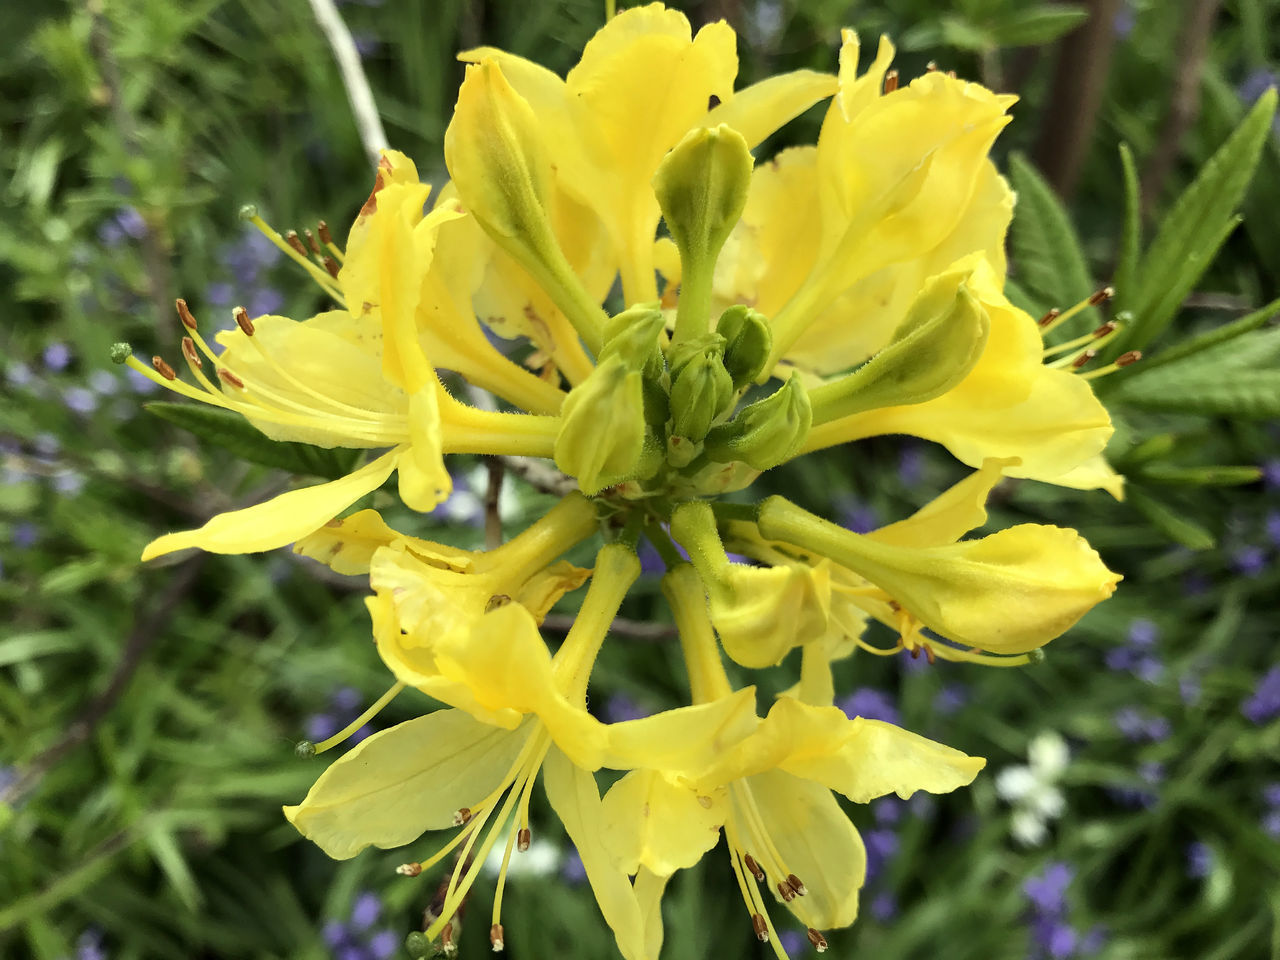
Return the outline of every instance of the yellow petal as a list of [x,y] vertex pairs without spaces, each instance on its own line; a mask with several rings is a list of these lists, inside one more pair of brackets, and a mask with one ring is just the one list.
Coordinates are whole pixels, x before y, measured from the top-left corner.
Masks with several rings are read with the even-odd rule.
[[702,123],[711,128],[723,123],[739,131],[752,149],[758,146],[772,133],[822,99],[830,96],[837,90],[837,80],[833,75],[808,70],[798,70],[766,78],[737,92],[709,112]]
[[397,448],[350,474],[337,480],[287,492],[261,504],[217,515],[197,530],[168,534],[153,541],[144,549],[141,559],[145,561],[184,548],[197,547],[207,552],[228,554],[260,552],[286,545],[314,532],[358,499],[381,486],[394,470],[402,448]]
[[987,518],[985,502],[992,489],[1000,482],[1006,469],[1019,465],[1017,458],[987,458],[979,470],[954,485],[906,519],[873,531],[868,537],[882,543],[905,547],[923,547],[953,543],[966,533],[983,525]]
[[690,772],[700,771],[714,764],[724,752],[754,731],[759,723],[756,713],[754,687],[746,687],[707,703],[664,711],[644,718],[611,724],[607,727],[609,742],[605,765],[617,769],[646,768]]
[[640,909],[644,925],[646,950],[649,957],[657,958],[661,952],[664,936],[661,902],[669,877],[655,875],[643,867],[635,878],[634,890]]
[[602,801],[602,834],[604,846],[625,872],[635,874],[642,866],[657,875],[668,876],[677,870],[693,866],[718,842],[720,828],[727,814],[727,791],[723,788],[702,795],[658,771],[631,771],[609,789]]
[[301,804],[284,808],[285,817],[304,835],[334,859],[348,859],[370,845],[386,849],[409,843],[426,831],[453,826],[459,808],[475,806],[501,783],[534,727],[532,723],[512,732],[486,725],[457,710],[441,710],[375,733],[329,766],[312,787]]
[[399,465],[399,489],[401,498],[410,509],[429,513],[437,505],[447,499],[452,489],[452,479],[443,461],[443,445],[442,426],[438,395],[441,390],[432,372],[430,382],[420,390],[409,397],[408,412],[409,445]]
[[820,637],[826,631],[830,592],[828,574],[824,567],[804,564],[758,567],[730,564],[727,589],[712,589],[709,607],[712,620],[727,655],[739,664],[753,669],[776,665],[794,647]]
[[1103,455],[1099,454],[1048,481],[1060,485],[1081,490],[1104,489],[1120,502],[1125,500],[1125,477],[1114,470],[1108,463]]
[[388,526],[376,510],[361,510],[345,518],[332,520],[314,533],[299,540],[294,547],[294,552],[325,564],[338,573],[346,575],[368,574],[376,549],[402,540],[411,553],[433,565],[464,572],[473,565],[471,552],[446,545],[404,536]]
[[917,789],[937,794],[950,792],[971,782],[985,765],[985,759],[973,757],[882,721],[843,717],[829,722],[842,729],[843,744],[835,755],[815,756],[794,752],[780,764],[780,769],[821,784],[844,795],[853,801],[863,803],[892,792],[907,800]]
[[527,581],[515,599],[532,614],[536,622],[540,625],[553,606],[567,593],[576,590],[591,576],[591,569],[578,567],[566,561],[560,561],[544,569]]
[[[789,870],[799,877],[807,888],[807,896],[794,898],[788,905],[803,923],[821,930],[848,926],[856,919],[860,889],[864,883],[866,868],[865,848],[858,833],[829,790],[814,783],[777,770],[751,777],[747,782],[755,801],[763,828]],[[735,810],[740,807],[735,790]]]
[[614,933],[619,950],[626,960],[658,960],[647,949],[645,922],[636,894],[626,875],[603,846],[602,807],[598,789],[593,775],[575,765],[554,746],[549,752],[543,766],[543,782],[549,802],[563,824],[581,859],[590,885],[605,920]]

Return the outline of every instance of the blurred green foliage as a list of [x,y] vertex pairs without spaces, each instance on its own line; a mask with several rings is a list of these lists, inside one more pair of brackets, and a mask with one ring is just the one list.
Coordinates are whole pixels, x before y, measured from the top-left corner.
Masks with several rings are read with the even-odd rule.
[[[415,927],[435,881],[395,877],[404,853],[376,851],[337,865],[297,838],[277,810],[302,795],[321,765],[294,757],[292,743],[351,717],[389,682],[370,644],[360,594],[289,555],[179,558],[141,569],[136,557],[150,537],[287,484],[282,468],[324,477],[343,467],[304,448],[257,456],[222,425],[153,401],[107,360],[111,342],[173,354],[178,334],[171,297],[182,292],[207,324],[227,326],[232,302],[309,316],[318,297],[246,233],[236,208],[251,200],[280,227],[347,222],[367,192],[370,176],[332,56],[305,2],[117,0],[79,5],[19,2],[0,10],[0,204],[0,287],[6,291],[3,360],[0,630],[0,957],[372,957]],[[727,14],[741,33],[742,83],[784,68],[832,68],[840,26],[895,36],[904,77],[932,62],[1023,95],[999,158],[1021,195],[1010,254],[1017,295],[1030,310],[1069,305],[1110,279],[1131,322],[1112,352],[1142,348],[1148,359],[1099,383],[1119,427],[1109,457],[1130,480],[1128,501],[1020,482],[1001,487],[994,525],[1030,520],[1077,526],[1126,577],[1121,590],[1034,666],[1012,672],[861,657],[842,666],[841,690],[896,707],[907,727],[991,760],[974,789],[926,803],[883,802],[855,813],[881,860],[856,927],[833,937],[834,956],[988,958],[1044,956],[1247,958],[1280,956],[1280,673],[1274,645],[1280,590],[1280,332],[1270,325],[1280,284],[1280,145],[1262,94],[1280,60],[1277,0],[1226,0],[1208,40],[1195,109],[1148,206],[1140,199],[1185,69],[1179,40],[1192,0],[1078,4],[959,0],[945,13],[923,0],[727,0],[679,5],[696,21]],[[371,1],[344,5],[392,141],[439,182],[441,138],[461,72],[453,53],[481,42],[509,48],[563,72],[603,18],[601,2]],[[884,438],[804,460],[784,479],[789,496],[852,524],[900,518],[964,472],[941,452]],[[545,831],[552,882],[516,878],[504,918],[513,957],[609,957],[613,945],[559,835]],[[667,900],[667,957],[760,956],[722,857],[676,879]],[[1084,126],[1047,108],[1060,62],[1054,44],[1094,10],[1110,10],[1113,52],[1099,112]],[[681,702],[671,644],[619,637],[591,692],[602,710],[660,709]],[[996,792],[1000,772],[1026,763],[1029,741],[1042,730],[1065,736],[1071,760],[1044,788],[1065,796],[1042,844],[1025,845],[1009,832],[1015,806]],[[483,466],[458,468],[472,483],[443,515],[404,519],[431,537],[473,545]],[[1085,137],[1080,179],[1065,204],[1031,158]],[[524,490],[503,501],[509,531],[546,509],[546,497]],[[651,582],[626,611],[637,620],[664,616]],[[406,694],[377,721],[388,725],[425,707]],[[479,958],[489,945],[472,930],[460,953]],[[809,114],[785,136],[811,138],[818,114]],[[1060,336],[1079,335],[1099,319],[1092,310]],[[358,944],[336,949],[336,922]]]

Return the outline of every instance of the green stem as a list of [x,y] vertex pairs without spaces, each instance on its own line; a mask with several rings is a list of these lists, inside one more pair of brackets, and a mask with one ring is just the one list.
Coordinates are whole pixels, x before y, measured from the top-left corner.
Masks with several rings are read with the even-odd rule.
[[692,700],[695,704],[713,701],[732,693],[732,688],[724,669],[718,646],[708,613],[702,582],[692,566],[686,562],[674,567],[663,579],[662,588],[672,609],[678,632],[690,682]]
[[607,633],[628,591],[640,574],[640,565],[634,551],[624,544],[616,543],[604,546],[597,556],[590,586],[572,626],[555,657],[554,667],[558,685],[570,702],[584,701],[591,670]]

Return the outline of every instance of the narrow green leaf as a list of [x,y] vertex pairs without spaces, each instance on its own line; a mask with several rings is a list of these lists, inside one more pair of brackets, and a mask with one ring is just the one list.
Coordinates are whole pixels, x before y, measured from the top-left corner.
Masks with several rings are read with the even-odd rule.
[[1154,499],[1130,484],[1126,492],[1128,501],[1158,530],[1173,541],[1193,550],[1203,550],[1212,549],[1216,544],[1216,540],[1207,529],[1161,502]]
[[1201,170],[1192,184],[1183,192],[1164,221],[1142,261],[1140,289],[1125,303],[1137,318],[1115,342],[1108,359],[1125,350],[1143,348],[1167,328],[1182,301],[1174,292],[1190,290],[1234,225],[1235,214],[1250,181],[1269,132],[1277,101],[1274,89],[1263,95],[1238,127]]
[[66,652],[86,646],[87,642],[72,631],[62,630],[40,630],[16,634],[0,641],[0,667],[31,660],[39,657]]
[[[1049,185],[1023,155],[1014,153],[1010,159],[1010,176],[1018,198],[1011,233],[1011,251],[1019,281],[1028,293],[1053,306],[1068,307],[1089,296],[1096,288],[1086,263],[1078,237],[1062,204]],[[1083,328],[1097,325],[1097,311],[1091,308],[1083,312],[1087,321],[1076,321],[1074,325]]]
[[299,475],[336,479],[349,473],[359,452],[342,449],[327,449],[303,443],[270,440],[240,415],[220,409],[181,403],[153,402],[144,405],[146,410],[247,461]]
[[153,825],[144,834],[144,841],[159,866],[166,876],[172,888],[186,907],[191,910],[197,909],[202,899],[199,889],[189,866],[181,851],[173,833],[157,825]]
[[1207,350],[1224,345],[1241,336],[1257,329],[1280,314],[1280,299],[1276,299],[1263,307],[1241,318],[1181,342],[1176,345],[1142,361],[1142,365],[1127,368],[1136,371],[1145,371],[1193,356]]
[[988,31],[993,42],[1000,47],[1021,47],[1047,44],[1071,31],[1086,21],[1089,16],[1088,10],[1079,5],[1056,4],[1039,6],[1003,15],[999,23],[990,27]]
[[1227,465],[1202,467],[1179,467],[1162,464],[1152,464],[1139,470],[1138,475],[1141,479],[1156,483],[1185,486],[1238,486],[1253,483],[1261,478],[1260,467]]
[[1232,416],[1259,419],[1280,417],[1280,371],[1243,369],[1225,378],[1214,373],[1178,375],[1178,367],[1169,366],[1149,375],[1131,377],[1108,395],[1108,402],[1116,402],[1147,410],[1204,415]]
[[1125,211],[1118,258],[1114,277],[1115,297],[1115,309],[1117,313],[1128,308],[1128,304],[1136,291],[1139,260],[1141,255],[1141,236],[1142,218],[1139,180],[1135,160],[1127,143],[1122,143],[1119,148],[1124,180]]

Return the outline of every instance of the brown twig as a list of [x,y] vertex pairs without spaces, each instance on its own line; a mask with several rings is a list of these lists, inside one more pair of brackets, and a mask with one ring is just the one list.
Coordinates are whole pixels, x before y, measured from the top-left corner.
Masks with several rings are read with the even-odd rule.
[[60,738],[30,761],[16,780],[0,793],[0,802],[12,804],[32,790],[43,776],[71,751],[89,738],[99,722],[110,712],[125,690],[148,650],[185,596],[194,585],[206,555],[198,554],[185,562],[175,576],[170,579],[164,593],[150,609],[138,613],[126,641],[120,658],[105,688],[85,705]]
[[1178,157],[1182,141],[1194,122],[1199,110],[1201,81],[1212,27],[1221,8],[1221,0],[1190,0],[1190,8],[1185,15],[1183,31],[1179,40],[1168,115],[1141,177],[1143,213],[1150,218],[1159,200],[1164,185]]
[[502,545],[502,520],[500,512],[500,500],[505,470],[503,461],[497,457],[490,456],[485,458],[487,470],[487,485],[484,503],[484,515],[485,545],[487,550],[493,550]]
[[[677,629],[673,624],[654,623],[615,618],[609,629],[610,634],[623,638],[649,642],[658,642],[677,636]],[[574,615],[568,614],[563,615],[553,614],[547,616],[541,625],[544,629],[557,633],[568,633],[575,620]]]
[[1048,105],[1043,115],[1045,120],[1035,154],[1036,163],[1059,194],[1068,199],[1073,191],[1090,147],[1109,70],[1115,39],[1114,22],[1121,0],[1087,0],[1090,18],[1060,43],[1058,60]]
[[[115,126],[125,150],[132,157],[143,153],[137,122],[123,98],[121,72],[112,48],[109,23],[105,17],[102,0],[87,0],[86,9],[90,18],[90,47],[97,63]],[[173,286],[169,252],[163,241],[166,232],[163,212],[145,207],[140,211],[147,226],[141,240],[148,296],[153,308],[156,333],[158,341],[168,328],[173,299]]]

